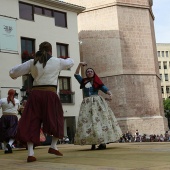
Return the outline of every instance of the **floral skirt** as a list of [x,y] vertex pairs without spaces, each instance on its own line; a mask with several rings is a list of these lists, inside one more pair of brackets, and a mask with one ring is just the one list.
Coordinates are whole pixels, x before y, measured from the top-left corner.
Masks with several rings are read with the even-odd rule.
[[108,105],[104,98],[96,95],[97,96],[93,96],[89,97],[83,99],[80,109],[78,121],[77,128],[74,140],[74,144],[77,145],[88,145],[106,143],[114,142],[118,140],[119,140],[122,135],[122,132],[116,119],[111,109]]

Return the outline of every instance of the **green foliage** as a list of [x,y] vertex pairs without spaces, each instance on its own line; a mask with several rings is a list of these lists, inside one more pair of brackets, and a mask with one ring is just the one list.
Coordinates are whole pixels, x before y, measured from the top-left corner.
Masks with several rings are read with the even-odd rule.
[[166,118],[170,117],[170,98],[167,98],[167,99],[163,101],[164,109],[165,113],[165,117],[168,117]]
[[165,117],[166,117],[168,121],[168,126],[170,130],[170,98],[167,98],[167,99],[163,101],[164,109]]
[[166,110],[170,110],[170,98],[166,98],[168,99],[164,100],[163,105],[164,103],[164,109]]

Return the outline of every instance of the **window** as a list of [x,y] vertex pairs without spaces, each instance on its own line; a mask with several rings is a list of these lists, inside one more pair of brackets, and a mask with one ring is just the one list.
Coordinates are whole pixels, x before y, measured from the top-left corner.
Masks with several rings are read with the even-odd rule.
[[166,51],[166,57],[170,56],[168,55],[168,51]]
[[44,9],[44,15],[47,16],[52,17],[53,15],[53,11],[49,9]]
[[57,57],[60,58],[62,56],[68,56],[68,44],[65,44],[57,43]]
[[162,57],[164,57],[164,51],[162,51]]
[[160,57],[160,51],[157,51],[157,56]]
[[73,96],[74,92],[71,91],[71,87],[70,84],[71,78],[69,77],[59,77],[59,93],[60,99],[62,103],[73,103]]
[[37,6],[34,6],[34,13],[39,15],[43,15],[51,17],[53,16],[53,10],[41,7]]
[[168,81],[168,74],[165,74],[165,81]]
[[25,38],[21,38],[21,52],[22,56],[21,54],[22,59],[22,63],[34,58],[35,50],[35,40],[33,39]]
[[55,25],[58,26],[63,27],[67,27],[66,14],[67,13],[56,11],[54,11]]
[[33,13],[33,6],[29,4],[23,3],[20,2],[19,5],[19,14],[21,19],[32,20],[34,20]]
[[164,93],[164,89],[162,85],[161,87],[162,95]]
[[55,21],[55,25],[61,27],[67,27],[67,14],[66,12],[56,11],[42,7],[38,6],[33,6],[35,5],[19,2],[19,12],[20,18],[28,20],[34,20],[34,14],[42,15],[50,17],[54,17]]
[[41,7],[35,6],[34,9],[34,13],[37,14],[42,15],[43,13],[43,8]]
[[59,90],[65,90],[70,91],[70,77],[59,77]]
[[162,82],[162,74],[160,74],[160,78]]
[[159,69],[161,69],[161,62],[159,62]]
[[166,93],[170,93],[170,86],[166,86]]
[[167,69],[167,62],[163,62],[164,69]]
[[[21,51],[22,63],[23,63],[29,60],[34,58],[35,48],[35,40],[33,39],[25,38],[21,38]],[[23,76],[22,75],[23,85],[26,89],[27,93],[29,93],[32,87],[33,79],[31,75],[32,74],[28,74]]]
[[26,96],[28,96],[31,90],[33,84],[33,80],[34,80],[32,76],[30,75],[32,74],[27,74],[23,76],[22,75],[22,80],[24,88],[26,89],[26,94],[27,92]]

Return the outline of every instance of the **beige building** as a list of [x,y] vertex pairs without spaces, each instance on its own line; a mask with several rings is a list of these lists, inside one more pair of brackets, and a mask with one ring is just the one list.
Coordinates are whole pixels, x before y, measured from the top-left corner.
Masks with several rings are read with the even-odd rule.
[[128,130],[134,133],[137,128],[140,133],[153,134],[160,134],[165,132],[168,128],[166,119],[164,116],[163,106],[161,90],[160,91],[161,83],[159,73],[154,26],[154,15],[152,11],[152,7],[153,3],[152,0],[67,0],[67,2],[74,3],[81,6],[85,6],[86,10],[79,14],[78,19],[79,38],[82,42],[81,49],[81,59],[87,62],[89,67],[92,67],[101,78],[105,84],[112,92],[114,97],[111,103],[109,104],[116,116],[124,133]]
[[170,43],[157,43],[157,52],[159,67],[159,71],[161,80],[161,84],[162,98],[165,99],[170,96]]
[[21,63],[33,58],[33,54],[38,50],[40,43],[44,41],[48,41],[52,44],[53,50],[53,56],[59,57],[62,56],[69,56],[75,60],[75,66],[69,70],[65,70],[61,72],[58,84],[58,93],[62,102],[63,106],[65,121],[65,135],[69,135],[70,138],[73,138],[74,134],[76,121],[78,114],[79,107],[82,100],[82,95],[81,91],[75,91],[79,88],[79,84],[75,81],[74,77],[74,73],[77,66],[80,60],[79,49],[79,43],[77,23],[77,15],[86,8],[79,6],[64,2],[56,0],[1,0],[0,11],[0,74],[0,98],[7,97],[7,91],[11,88],[16,89],[17,93],[19,93],[19,99],[21,100],[20,90],[23,85],[26,90],[28,95],[32,84],[30,75],[26,75],[15,80],[11,79],[9,76],[9,70],[14,66]]

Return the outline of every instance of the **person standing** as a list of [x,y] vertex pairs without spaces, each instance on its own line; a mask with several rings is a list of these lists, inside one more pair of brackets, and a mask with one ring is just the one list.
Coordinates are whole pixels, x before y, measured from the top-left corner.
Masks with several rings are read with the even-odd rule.
[[[102,82],[98,76],[96,74],[92,68],[88,68],[85,73],[86,74],[86,78],[82,78],[79,74],[79,73],[81,66],[85,66],[88,65],[84,62],[80,62],[77,68],[74,76],[80,84],[80,88],[83,90],[83,94],[84,98],[81,104],[78,121],[77,128],[74,140],[74,144],[77,145],[92,145],[91,149],[94,150],[96,149],[96,144],[99,144],[98,149],[105,149],[106,147],[106,143],[114,142],[118,140],[119,140],[122,135],[122,132],[114,115],[114,114],[108,105],[106,101],[107,100],[112,100],[112,94],[109,90]],[[99,89],[110,97],[105,99],[102,96],[98,95],[98,94]]]
[[23,100],[23,101],[18,110],[18,113],[21,117],[24,110],[24,108],[26,104],[27,100]]
[[18,111],[17,111],[19,107],[19,103],[20,103],[18,99],[14,98],[16,93],[16,91],[12,89],[11,88],[8,92],[8,96],[9,97],[0,99],[0,108],[2,108],[2,114],[0,124],[0,141],[4,143],[4,152],[5,154],[12,153],[12,144],[14,143],[17,130],[18,124],[18,119],[17,115]]
[[33,145],[40,145],[40,131],[41,125],[43,122],[43,131],[45,134],[52,135],[52,142],[50,147],[47,153],[53,154],[57,156],[64,156],[58,149],[56,145],[59,138],[63,138],[64,134],[64,124],[63,111],[61,103],[57,94],[57,87],[58,77],[61,70],[65,70],[72,67],[74,65],[74,61],[70,58],[63,59],[61,58],[57,58],[52,56],[52,47],[50,43],[45,41],[39,45],[39,51],[36,51],[35,58],[28,61],[24,63],[14,67],[10,70],[10,74],[11,78],[15,79],[25,74],[31,74],[34,80],[32,89],[23,112],[22,116],[20,120],[18,129],[17,134],[17,138],[22,142],[27,143],[28,149],[28,155],[27,162],[31,162],[36,161],[36,157],[34,155]]

